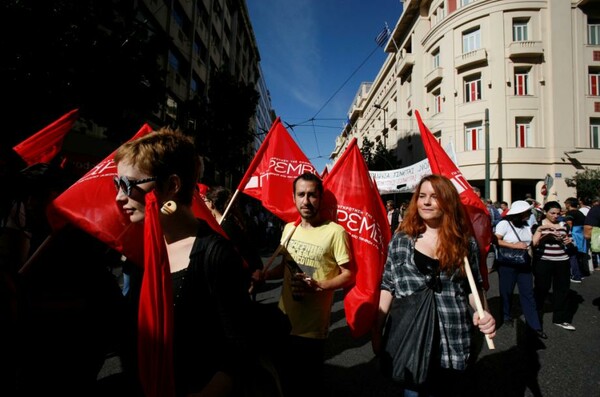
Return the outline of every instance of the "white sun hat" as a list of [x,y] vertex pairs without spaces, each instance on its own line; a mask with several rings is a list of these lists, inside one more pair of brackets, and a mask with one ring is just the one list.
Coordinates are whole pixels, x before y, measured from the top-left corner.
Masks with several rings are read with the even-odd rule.
[[513,215],[520,214],[529,210],[533,208],[533,205],[523,200],[520,200],[513,202],[512,205],[506,215]]

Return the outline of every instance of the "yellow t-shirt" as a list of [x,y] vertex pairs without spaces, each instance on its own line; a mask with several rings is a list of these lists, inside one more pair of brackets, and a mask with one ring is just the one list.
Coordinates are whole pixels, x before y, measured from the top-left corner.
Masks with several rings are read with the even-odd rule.
[[[315,228],[305,229],[298,225],[289,242],[282,251],[285,260],[293,259],[298,264],[305,274],[318,281],[331,279],[340,273],[339,266],[350,262],[350,255],[349,238],[343,227],[334,222],[328,221]],[[282,293],[279,303],[279,308],[288,315],[292,326],[291,334],[304,337],[322,339],[327,338],[334,291],[325,291],[306,294],[301,301],[295,301],[292,296],[290,283],[291,273],[287,265],[285,269]],[[288,222],[282,234],[282,238],[288,235],[294,224]]]

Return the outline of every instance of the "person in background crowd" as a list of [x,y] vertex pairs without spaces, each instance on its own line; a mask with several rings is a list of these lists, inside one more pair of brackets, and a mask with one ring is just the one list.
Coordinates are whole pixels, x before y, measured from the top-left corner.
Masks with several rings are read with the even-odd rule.
[[497,208],[493,205],[493,203],[491,199],[485,199],[483,201],[487,208],[490,214],[492,228],[494,231],[496,226],[502,219],[500,213]]
[[204,198],[205,203],[230,239],[238,250],[245,262],[245,267],[248,274],[249,284],[249,291],[255,300],[256,294],[256,287],[258,286],[260,271],[263,267],[262,260],[256,248],[257,244],[252,238],[248,232],[247,223],[242,213],[235,203],[229,208],[228,213],[224,219],[223,216],[225,210],[229,204],[232,197],[230,190],[222,186],[213,186],[208,189]]
[[586,197],[584,197],[578,199],[579,203],[579,211],[583,213],[585,215],[587,215],[592,205],[590,198]]
[[[331,311],[334,291],[350,285],[354,280],[353,273],[350,267],[351,257],[349,238],[344,228],[335,222],[323,219],[320,210],[323,193],[323,184],[317,175],[306,172],[295,179],[293,185],[294,202],[301,217],[301,223],[296,227],[293,222],[286,225],[282,234],[283,259],[279,265],[264,274],[265,279],[284,277],[279,307],[289,318],[292,328],[284,350],[283,384],[285,397],[302,396],[321,396],[325,394],[322,375],[324,360],[324,347],[329,331]],[[292,232],[290,241],[283,241]]]
[[587,264],[587,259],[588,245],[583,233],[583,228],[585,220],[585,216],[582,212],[578,210],[579,206],[579,201],[574,197],[569,197],[564,201],[566,210],[565,217],[565,221],[569,227],[573,241],[577,248],[577,252],[570,256],[571,272],[571,282],[580,284],[584,277],[589,276],[589,268]]
[[[498,263],[499,291],[502,299],[504,319],[504,324],[513,326],[513,319],[511,313],[511,309],[515,284],[518,284],[521,308],[527,324],[540,338],[546,339],[547,335],[542,329],[536,306],[533,288],[533,276],[531,264],[517,267],[504,263]],[[527,250],[531,244],[532,234],[527,222],[531,213],[532,205],[524,201],[514,201],[504,220],[497,225],[495,233],[500,247]]]
[[400,207],[400,215],[402,219],[404,218],[406,211],[408,207],[408,202],[404,201],[403,201]]
[[[420,269],[426,269],[439,278],[440,292],[435,294],[438,317],[439,335],[439,355],[432,360],[434,364],[426,383],[421,390],[404,389],[404,397],[439,395],[457,396],[464,380],[463,375],[469,359],[473,325],[477,326],[482,333],[495,337],[495,320],[487,310],[481,319],[477,311],[471,316],[471,310],[475,308],[473,294],[482,292],[478,262],[479,252],[475,239],[469,235],[469,220],[461,203],[458,192],[450,180],[440,175],[430,175],[423,178],[417,186],[400,229],[393,237],[389,247],[380,289],[379,313],[372,335],[373,351],[378,355],[382,348],[382,334],[386,318],[393,300],[410,295],[426,284],[426,277]],[[478,291],[471,291],[464,268],[464,257],[470,258],[468,263],[478,286]]]
[[402,219],[400,213],[400,212],[395,206],[395,204],[393,200],[387,200],[386,205],[387,214],[388,222],[390,225],[391,230],[392,234],[395,232]]
[[[583,233],[584,231],[584,236],[589,243],[591,240],[593,227],[600,227],[600,205],[593,205],[586,216],[584,222],[584,226]],[[600,270],[600,252],[591,251],[592,259],[592,264],[595,271]]]
[[500,216],[501,214],[501,218],[504,218],[509,210],[510,209],[508,204],[506,201],[502,201],[500,204],[501,211]]
[[529,197],[525,199],[525,201],[532,205],[532,209],[531,213],[530,218],[528,221],[528,226],[532,227],[540,222],[544,218],[544,214],[543,210],[540,209],[540,207],[539,203],[530,197]]
[[[558,221],[561,211],[561,205],[555,201],[549,201],[544,206],[545,217],[539,226],[534,226],[532,242],[535,250],[540,252],[534,259],[534,289],[538,311],[543,311],[544,305],[550,289],[553,291],[552,300],[553,311],[552,320],[554,324],[566,330],[572,331],[576,329],[571,323],[571,316],[568,310],[568,294],[570,282],[570,267],[569,256],[565,248],[567,244],[571,244],[572,240],[569,236],[566,224]],[[540,320],[543,314],[540,313]]]
[[[165,128],[124,144],[116,151],[114,159],[117,168],[116,187],[116,201],[132,222],[143,222],[146,217],[146,194],[154,189],[157,201],[162,208],[157,215],[164,234],[172,280],[173,306],[173,326],[172,345],[174,382],[177,396],[203,395],[226,396],[238,395],[241,380],[248,365],[250,354],[246,332],[248,321],[245,315],[248,311],[250,301],[247,291],[247,279],[243,271],[242,260],[230,241],[222,237],[204,221],[196,218],[191,208],[192,199],[199,173],[199,160],[192,140],[179,132]],[[210,257],[206,253],[209,247],[199,248],[202,241],[213,241]],[[158,375],[168,377],[167,372]]]

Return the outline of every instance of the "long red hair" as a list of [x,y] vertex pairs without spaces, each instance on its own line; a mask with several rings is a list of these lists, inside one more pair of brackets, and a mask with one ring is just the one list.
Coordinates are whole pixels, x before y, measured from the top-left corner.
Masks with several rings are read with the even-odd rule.
[[440,264],[440,270],[449,274],[459,268],[464,275],[464,257],[469,255],[469,241],[471,234],[469,219],[460,199],[459,193],[449,179],[440,175],[430,175],[421,179],[409,203],[406,213],[398,230],[414,238],[425,232],[426,226],[423,220],[418,213],[418,200],[421,187],[425,182],[430,182],[437,197],[437,204],[443,214],[441,224],[438,230],[438,245],[436,253]]

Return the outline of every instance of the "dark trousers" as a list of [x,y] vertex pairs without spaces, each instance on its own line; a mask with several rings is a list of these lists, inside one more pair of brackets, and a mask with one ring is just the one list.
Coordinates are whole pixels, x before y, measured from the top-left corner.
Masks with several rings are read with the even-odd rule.
[[553,314],[552,318],[553,323],[571,322],[570,314],[567,312],[568,304],[567,299],[570,286],[570,262],[568,259],[563,261],[550,261],[539,259],[534,266],[534,291],[538,310],[542,313],[545,301],[551,288],[553,292]]
[[582,275],[580,267],[580,264],[577,255],[573,255],[569,257],[570,264],[571,276],[574,280],[581,280]]
[[285,348],[284,353],[282,373],[282,383],[285,397],[316,396],[325,396],[323,377],[325,339],[318,339],[295,336],[289,336]]
[[538,330],[542,329],[538,315],[536,303],[534,295],[533,284],[533,275],[528,265],[528,269],[520,269],[513,267],[500,265],[498,268],[499,282],[499,289],[502,300],[504,319],[507,320],[511,318],[511,304],[515,285],[518,285],[521,308],[527,324],[534,330]]

